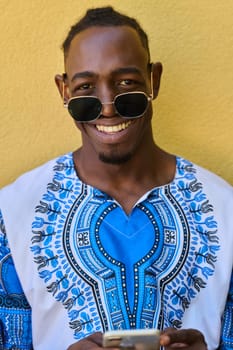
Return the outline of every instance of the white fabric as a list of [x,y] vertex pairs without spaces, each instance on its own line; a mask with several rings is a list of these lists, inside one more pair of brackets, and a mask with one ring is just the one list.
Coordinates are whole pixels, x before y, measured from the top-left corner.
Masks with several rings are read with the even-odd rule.
[[[53,175],[53,168],[57,160],[53,160],[38,168],[25,174],[12,184],[0,191],[0,207],[2,211],[10,246],[18,275],[20,279],[24,292],[32,308],[33,342],[34,350],[61,350],[65,349],[74,342],[73,333],[70,327],[67,312],[62,305],[51,296],[46,290],[44,282],[38,275],[37,265],[33,261],[33,254],[29,254],[31,247],[32,230],[31,226],[35,216],[35,208],[45,192],[48,183],[52,181]],[[183,328],[198,328],[204,333],[210,350],[216,349],[219,340],[221,317],[223,312],[230,281],[233,263],[233,190],[231,186],[215,175],[200,167],[196,166],[198,180],[204,184],[204,190],[214,208],[214,216],[217,221],[221,249],[217,254],[218,258],[215,268],[214,276],[208,279],[207,287],[202,289],[198,296],[185,312],[183,320]]]

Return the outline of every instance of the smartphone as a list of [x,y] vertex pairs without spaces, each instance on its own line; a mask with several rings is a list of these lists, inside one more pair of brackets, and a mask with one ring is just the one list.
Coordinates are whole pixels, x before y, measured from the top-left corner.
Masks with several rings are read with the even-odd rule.
[[159,350],[160,346],[159,339],[160,331],[156,329],[131,329],[129,330],[120,330],[106,331],[103,335],[103,347],[118,347],[122,349],[148,350]]

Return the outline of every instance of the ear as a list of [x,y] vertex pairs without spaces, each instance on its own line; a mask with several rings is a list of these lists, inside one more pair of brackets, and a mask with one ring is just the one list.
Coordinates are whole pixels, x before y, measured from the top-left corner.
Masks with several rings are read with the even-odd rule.
[[155,63],[152,63],[151,66],[151,84],[153,91],[153,99],[154,99],[158,96],[160,85],[161,77],[163,68],[161,63],[159,62]]
[[57,74],[55,77],[55,82],[59,92],[62,98],[64,105],[65,106],[70,97],[69,88],[67,82],[67,78],[65,74]]

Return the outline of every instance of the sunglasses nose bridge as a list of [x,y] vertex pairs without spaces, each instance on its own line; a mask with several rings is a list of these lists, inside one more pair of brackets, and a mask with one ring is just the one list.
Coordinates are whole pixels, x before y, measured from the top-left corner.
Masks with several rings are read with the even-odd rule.
[[107,116],[112,116],[116,113],[115,104],[114,106],[114,101],[110,102],[102,102],[102,115]]

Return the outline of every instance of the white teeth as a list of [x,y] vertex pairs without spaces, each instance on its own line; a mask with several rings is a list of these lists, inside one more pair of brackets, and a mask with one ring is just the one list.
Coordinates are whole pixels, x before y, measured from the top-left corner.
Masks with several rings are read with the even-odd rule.
[[121,131],[127,128],[128,128],[131,123],[131,121],[127,121],[129,122],[124,122],[124,123],[112,126],[96,125],[97,130],[100,131],[107,133],[113,133]]

